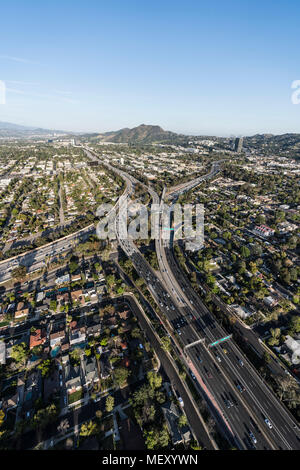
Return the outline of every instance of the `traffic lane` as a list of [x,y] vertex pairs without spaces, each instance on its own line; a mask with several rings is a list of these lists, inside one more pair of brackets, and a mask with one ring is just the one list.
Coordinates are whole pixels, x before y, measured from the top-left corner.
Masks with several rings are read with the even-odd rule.
[[[256,432],[256,429],[250,419],[248,411],[244,407],[240,400],[240,396],[230,387],[223,376],[217,372],[215,365],[209,364],[210,357],[206,349],[200,344],[197,347],[203,363],[199,363],[199,359],[197,357],[197,350],[193,351],[194,347],[191,347],[192,351],[189,353],[193,359],[193,364],[197,369],[205,383],[209,388],[211,392],[214,396],[219,406],[222,410],[230,425],[236,432],[240,439],[244,442],[246,436],[248,440],[250,431],[252,431],[255,436]],[[258,449],[271,448],[267,441],[261,435],[261,437],[254,446]],[[224,401],[226,394],[233,403],[237,403],[237,406],[227,408]],[[252,446],[247,445],[247,448],[251,448]]]
[[181,338],[181,339],[184,344],[188,344],[190,343],[191,331],[190,327],[188,332],[184,326],[183,328],[184,333]]
[[[269,398],[274,402],[272,407],[266,399],[266,394],[264,390],[259,391],[259,388],[261,388],[261,383],[259,379],[252,371],[246,367],[244,367],[239,371],[246,375],[245,379],[248,384],[255,390],[256,398],[252,400],[253,406],[257,408],[257,404],[260,400],[264,403],[264,407],[269,409],[264,411],[260,410],[267,418],[270,414],[270,421],[277,422],[277,426],[274,425],[274,432],[276,428],[279,434],[275,440],[279,447],[290,448],[290,447],[282,436],[282,432],[278,430],[282,427],[283,433],[287,436],[287,427],[283,420],[279,428],[279,423],[281,420],[280,414],[277,410],[278,406],[274,397],[272,396]],[[289,441],[292,441],[292,448],[299,448],[299,443],[296,435],[292,438],[293,431],[290,427]],[[227,371],[230,376],[232,372],[232,363],[237,362],[237,355],[241,356],[241,353],[237,350],[234,356],[231,357],[231,360]],[[218,334],[219,337],[224,335],[224,331],[219,331]],[[266,426],[263,417],[261,426]],[[234,343],[231,343],[233,347],[235,347]],[[220,327],[217,327],[217,330],[220,330]],[[229,354],[228,358],[231,356]]]
[[[236,383],[235,375],[237,374],[232,374],[232,366],[231,369],[227,371],[228,376]],[[223,331],[220,332],[221,328],[218,328],[219,331],[218,332],[219,338],[223,336],[224,336]],[[213,339],[212,334],[212,332],[207,329],[206,332],[207,335],[208,333],[212,340]],[[187,287],[187,291],[190,295],[191,294],[190,289],[190,287]],[[197,301],[195,305],[197,306]],[[202,306],[203,305],[199,306],[202,307]],[[211,316],[210,313],[209,316]],[[221,335],[219,334],[222,333]],[[288,446],[287,447],[288,449]]]
[[197,415],[188,395],[183,386],[176,370],[167,355],[167,354],[162,348],[152,328],[148,323],[138,307],[131,297],[128,297],[131,307],[138,318],[141,324],[156,352],[161,362],[163,368],[167,374],[170,380],[178,391],[184,402],[184,409],[193,430],[199,442],[207,449],[214,449],[201,422]]
[[[271,404],[266,398],[266,394],[258,389],[257,382],[254,381],[252,376],[248,373],[247,367],[241,367],[240,370],[244,372],[244,377],[236,375],[239,377],[240,384],[244,385],[246,389],[243,393],[243,398],[247,400],[250,404],[256,416],[256,420],[260,420],[259,421],[262,427],[270,433],[273,438],[272,440],[276,443],[278,447],[290,449],[290,445],[286,441],[278,427],[280,419],[280,412],[279,415],[276,411],[276,417],[273,415],[274,405],[271,406]],[[273,417],[276,421],[276,427],[274,423],[273,432],[268,428],[264,420],[265,418],[269,418],[272,423]],[[232,368],[232,361],[227,363],[226,359],[225,359],[223,368]],[[255,396],[252,394],[255,389]],[[243,378],[246,376],[246,379]]]

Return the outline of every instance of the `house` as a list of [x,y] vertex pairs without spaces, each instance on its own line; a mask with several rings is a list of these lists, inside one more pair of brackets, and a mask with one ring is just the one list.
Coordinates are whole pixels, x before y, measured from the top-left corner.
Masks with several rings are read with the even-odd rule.
[[5,364],[6,362],[6,345],[4,341],[0,341],[0,364]]
[[14,317],[16,319],[22,318],[27,316],[29,312],[29,309],[25,307],[23,302],[19,302],[17,305],[17,306]]
[[35,331],[30,334],[29,347],[31,349],[37,346],[39,346],[45,343],[46,341],[46,334],[44,330],[40,329],[36,329]]
[[81,281],[81,274],[79,273],[80,274],[75,274],[71,276],[71,282],[74,282]]
[[51,375],[49,377],[45,377],[44,382],[44,398],[46,402],[50,401],[51,397],[52,396],[59,391],[60,391],[59,378],[59,372],[57,368],[55,368]]
[[65,383],[67,390],[68,393],[72,393],[82,388],[82,385],[80,371],[80,366],[71,366],[69,360],[65,366]]
[[106,319],[105,320],[106,325],[107,323],[108,328],[112,329],[116,327],[117,325],[117,320],[115,316],[114,315],[110,317]]
[[24,411],[31,411],[33,407],[36,400],[40,397],[41,393],[42,384],[41,377],[41,373],[39,370],[35,370],[31,372],[27,378],[24,393],[24,402],[23,407]]
[[42,304],[41,306],[35,308],[35,314],[39,315],[44,314],[46,314],[49,308],[50,307],[46,304]]
[[68,292],[64,292],[66,293],[59,293],[56,298],[56,299],[59,304],[60,305],[64,305],[68,303],[69,301],[69,296]]
[[259,225],[261,226],[255,226],[255,229],[254,227],[253,232],[259,236],[264,237],[262,238],[267,238],[274,235],[275,232],[276,231],[271,228],[267,226],[263,225]]
[[70,330],[69,337],[70,345],[78,344],[86,341],[86,329],[85,327],[81,327],[79,328],[74,328]]
[[87,387],[99,381],[98,371],[97,368],[96,359],[93,357],[89,357],[84,359],[83,367],[85,374],[85,384],[83,384]]
[[127,349],[128,347],[127,343],[124,341],[125,342],[121,342],[120,345],[120,346],[123,351]]
[[77,303],[77,302],[84,306],[85,302],[85,301],[84,297],[82,289],[71,292],[71,298],[73,303]]
[[41,291],[37,293],[36,298],[36,303],[38,303],[42,302],[45,296],[45,293],[42,291]]
[[164,404],[163,404],[161,408],[163,412],[171,438],[173,445],[176,445],[182,443],[183,439],[178,426],[178,420],[180,416],[180,415],[175,404],[174,403],[170,401]]
[[65,332],[66,331],[62,330],[50,334],[50,345],[52,348],[57,344],[58,344],[64,340],[65,338]]
[[8,394],[5,393],[5,388],[2,392],[2,410],[7,412],[7,411],[11,409],[16,408],[19,402],[19,396],[17,387],[13,390]]
[[95,336],[100,334],[101,330],[101,324],[99,323],[87,327],[86,332],[88,336]]
[[264,298],[263,301],[267,307],[272,308],[277,305],[278,302],[277,301],[274,297],[270,296],[268,296]]
[[239,305],[232,305],[231,307],[235,313],[236,313],[243,319],[245,319],[250,316],[254,313],[244,307]]
[[68,274],[64,275],[60,277],[58,277],[55,281],[56,284],[58,285],[62,284],[67,283],[70,281],[70,276],[71,275]]
[[100,358],[100,370],[101,378],[104,379],[108,378],[110,376],[111,372],[111,367],[108,359],[108,355],[106,354],[102,354]]
[[298,365],[300,362],[300,339],[298,339],[294,338],[287,334],[286,339],[284,344],[288,349],[290,353],[289,354],[289,360],[293,363],[291,364]]

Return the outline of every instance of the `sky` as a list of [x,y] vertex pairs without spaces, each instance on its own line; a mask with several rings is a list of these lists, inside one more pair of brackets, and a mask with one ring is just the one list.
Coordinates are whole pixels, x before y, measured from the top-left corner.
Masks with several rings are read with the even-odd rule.
[[292,104],[292,83],[300,78],[300,0],[214,0],[206,1],[150,0],[108,0],[12,1],[1,4],[0,53],[0,79],[6,86],[5,104],[0,104],[0,121],[71,131],[102,132],[145,124],[154,124],[175,132],[200,135],[252,135],[258,133],[271,133],[300,132],[300,105]]

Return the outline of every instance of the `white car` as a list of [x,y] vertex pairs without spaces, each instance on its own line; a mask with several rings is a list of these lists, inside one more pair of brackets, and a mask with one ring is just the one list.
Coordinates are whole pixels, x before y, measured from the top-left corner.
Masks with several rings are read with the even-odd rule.
[[268,418],[267,418],[264,420],[267,425],[271,430],[273,426],[272,425]]
[[181,397],[179,395],[178,399],[180,406],[183,407],[184,405],[184,403]]

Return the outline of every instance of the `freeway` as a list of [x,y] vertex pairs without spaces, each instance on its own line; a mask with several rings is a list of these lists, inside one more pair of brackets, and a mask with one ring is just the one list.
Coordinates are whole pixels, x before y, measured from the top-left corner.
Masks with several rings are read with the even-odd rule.
[[79,231],[36,249],[16,256],[0,262],[0,284],[12,278],[11,273],[14,268],[20,265],[28,267],[28,273],[32,273],[40,269],[45,267],[45,260],[49,259],[53,259],[66,251],[71,249],[74,242],[86,240],[95,229],[93,224],[84,228]]
[[[252,433],[263,433],[272,448],[291,449],[299,449],[299,431],[294,420],[264,383],[250,364],[243,356],[232,340],[226,347],[217,346],[213,348],[215,356],[213,367],[220,371],[219,375],[228,378],[227,383],[236,392],[238,386],[245,391],[241,397],[246,410],[250,407],[252,418],[249,412],[248,420],[244,424],[244,428],[248,437]],[[181,290],[181,296],[186,301],[187,309],[186,315],[191,314],[194,324],[198,325],[207,340],[211,343],[227,335],[223,329],[195,293],[174,258],[172,250],[172,242],[173,234],[171,232],[167,243],[162,240],[158,245],[158,258],[161,262],[164,279],[171,289]],[[230,407],[228,401],[234,404],[237,398],[225,391],[219,397],[224,400],[225,406]],[[189,351],[192,356],[192,360],[196,360],[202,348],[202,355],[205,348],[202,342],[198,347],[197,353]],[[268,429],[268,437],[263,430],[269,419],[273,427]],[[228,393],[232,399],[228,400]],[[219,392],[214,391],[217,397]],[[227,391],[231,389],[226,387]],[[257,442],[255,446],[258,449]]]
[[[223,421],[232,432],[234,441],[239,449],[300,449],[299,429],[290,415],[274,396],[258,375],[251,365],[232,341],[224,348],[217,346],[213,349],[206,346],[227,334],[220,326],[192,289],[172,256],[171,231],[169,241],[163,241],[162,232],[160,223],[160,236],[156,247],[163,283],[156,275],[131,240],[120,238],[119,231],[120,221],[118,215],[115,220],[116,234],[120,245],[126,254],[130,257],[139,275],[145,279],[154,298],[166,316],[168,324],[172,326],[184,347],[187,362],[190,366],[191,376],[200,387],[198,378],[203,380],[215,398],[222,413]],[[131,184],[137,181],[134,178],[119,170],[109,165],[112,170],[120,174]],[[147,188],[151,195],[154,203],[160,202],[157,196],[152,189]],[[119,210],[126,201],[120,200]],[[213,177],[216,173],[211,171],[209,175]],[[187,190],[185,185],[182,191]]]

